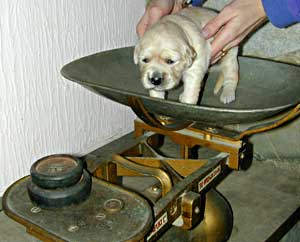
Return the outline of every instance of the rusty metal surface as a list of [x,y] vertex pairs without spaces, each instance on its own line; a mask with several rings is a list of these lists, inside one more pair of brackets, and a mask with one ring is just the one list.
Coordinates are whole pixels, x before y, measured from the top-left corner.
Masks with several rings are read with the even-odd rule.
[[141,241],[148,232],[152,223],[152,211],[147,201],[135,194],[113,185],[97,179],[93,179],[92,191],[90,197],[84,202],[76,206],[71,206],[59,209],[51,210],[43,210],[33,205],[28,196],[26,186],[30,179],[27,177],[18,181],[8,189],[3,198],[4,209],[7,215],[25,226],[30,233],[45,241],[60,241],[83,242],[131,241]]
[[100,53],[82,58],[64,66],[61,72],[64,77],[76,82],[93,91],[110,99],[129,106],[128,97],[138,97],[149,112],[173,117],[177,120],[198,121],[208,123],[215,126],[227,124],[246,123],[264,119],[296,105],[300,100],[299,92],[300,88],[299,75],[300,77],[300,67],[267,60],[245,57],[239,57],[240,69],[240,81],[237,91],[237,98],[235,102],[228,105],[220,103],[219,98],[213,95],[213,88],[217,77],[217,73],[210,73],[204,89],[201,101],[199,105],[191,105],[179,103],[178,98],[181,88],[171,91],[168,96],[168,101],[150,97],[139,80],[139,72],[132,60],[132,55],[133,49],[130,47]]

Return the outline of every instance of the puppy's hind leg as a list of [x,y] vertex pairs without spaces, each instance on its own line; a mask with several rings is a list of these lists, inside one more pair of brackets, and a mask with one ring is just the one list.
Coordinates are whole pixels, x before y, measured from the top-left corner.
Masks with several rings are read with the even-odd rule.
[[234,101],[235,99],[235,93],[239,78],[239,74],[238,73],[239,69],[237,56],[238,52],[238,47],[233,47],[235,48],[230,49],[226,55],[221,59],[220,67],[221,71],[220,75],[214,90],[214,94],[216,94],[221,88],[222,86],[222,92],[220,96],[220,101],[225,104],[227,104]]

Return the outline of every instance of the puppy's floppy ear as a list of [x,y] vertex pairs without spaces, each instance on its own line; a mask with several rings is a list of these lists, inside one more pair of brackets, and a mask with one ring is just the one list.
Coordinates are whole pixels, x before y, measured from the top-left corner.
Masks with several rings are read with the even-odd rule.
[[137,65],[139,61],[139,59],[140,45],[138,44],[135,46],[133,60],[134,58],[134,63]]
[[193,63],[194,61],[197,56],[197,54],[195,50],[192,46],[188,45],[186,47],[185,45],[185,50],[184,57],[186,60],[186,62],[189,68]]

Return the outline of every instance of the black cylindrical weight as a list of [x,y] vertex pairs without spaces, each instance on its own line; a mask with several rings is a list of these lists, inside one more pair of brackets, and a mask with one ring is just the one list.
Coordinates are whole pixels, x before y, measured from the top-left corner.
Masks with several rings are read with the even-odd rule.
[[74,185],[78,182],[82,175],[83,169],[83,161],[75,157],[68,155],[51,155],[40,159],[34,163],[31,167],[30,171],[32,182],[38,186],[43,188],[48,189],[62,188]]
[[45,189],[36,185],[36,184],[30,181],[27,187],[28,193],[30,198],[33,203],[42,208],[58,208],[66,206],[73,204],[77,204],[84,201],[89,195],[91,190],[91,183],[92,185],[91,177],[88,172],[84,170],[82,175],[79,181],[74,185],[68,187],[53,189]]

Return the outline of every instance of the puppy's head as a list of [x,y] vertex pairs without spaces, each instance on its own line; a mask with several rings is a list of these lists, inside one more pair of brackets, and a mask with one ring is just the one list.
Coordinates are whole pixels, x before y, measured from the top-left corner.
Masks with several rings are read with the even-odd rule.
[[165,91],[176,87],[179,83],[185,70],[191,66],[195,57],[195,52],[189,44],[186,36],[180,27],[172,23],[162,23],[154,26],[145,33],[135,48],[134,53],[134,62],[139,65],[141,73],[141,79],[143,86],[147,89],[154,89],[158,91]]

